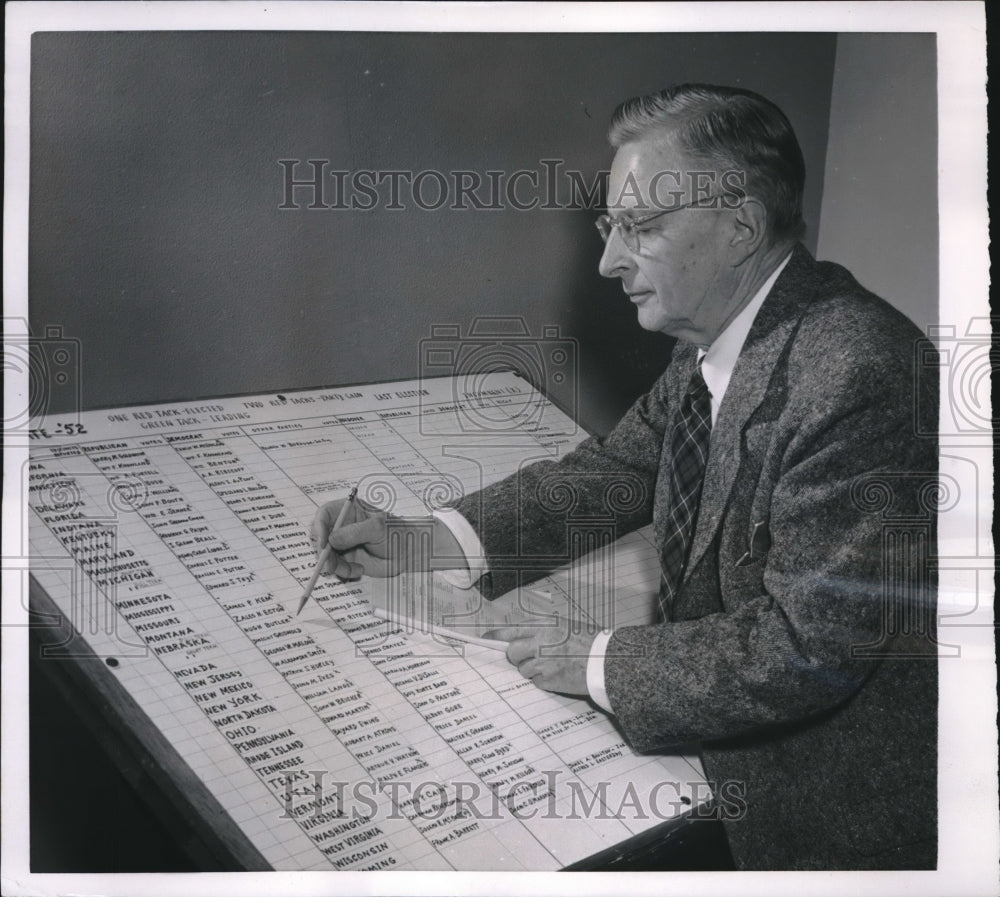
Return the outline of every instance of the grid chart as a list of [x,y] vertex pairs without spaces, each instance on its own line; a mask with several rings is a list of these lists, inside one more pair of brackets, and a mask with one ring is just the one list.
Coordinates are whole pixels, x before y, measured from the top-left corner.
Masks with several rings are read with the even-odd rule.
[[[347,582],[322,576],[300,617],[294,611],[316,559],[308,528],[318,506],[359,486],[359,495],[399,515],[418,515],[507,475],[529,460],[559,457],[583,438],[570,419],[514,374],[495,373],[468,384],[449,378],[86,412],[73,433],[32,443],[30,482],[32,574],[99,657],[116,657],[115,676],[273,867],[280,870],[550,870],[574,863],[675,817],[709,797],[696,755],[636,756],[608,717],[585,701],[540,691],[519,675],[500,652],[451,640],[375,616],[372,606],[402,597],[410,607],[433,603],[442,623],[480,627],[546,614],[584,596],[583,614],[606,626],[651,620],[659,575],[656,551],[646,530],[631,535],[534,584],[532,589],[491,602],[449,584],[439,573]],[[615,602],[586,598],[595,580],[612,579]]]

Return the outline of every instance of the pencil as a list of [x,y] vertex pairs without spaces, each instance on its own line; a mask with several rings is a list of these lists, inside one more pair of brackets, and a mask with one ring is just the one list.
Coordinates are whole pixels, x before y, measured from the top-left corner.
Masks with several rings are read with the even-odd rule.
[[392,614],[380,607],[374,606],[371,610],[376,617],[401,625],[413,625],[415,631],[425,635],[434,635],[445,639],[454,640],[499,651],[506,651],[508,643],[500,640],[486,639],[432,624],[396,614]]
[[[296,617],[300,614],[308,600],[324,566],[329,558],[332,549],[328,542],[320,554],[311,578],[302,595],[296,613]],[[357,485],[351,491],[346,501],[342,507],[331,531],[335,531],[342,526],[348,510],[352,504],[357,492]]]

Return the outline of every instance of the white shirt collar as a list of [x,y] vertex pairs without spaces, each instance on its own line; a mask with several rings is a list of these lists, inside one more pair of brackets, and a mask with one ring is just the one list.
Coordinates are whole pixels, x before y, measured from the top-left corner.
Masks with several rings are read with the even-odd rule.
[[702,361],[702,373],[711,394],[711,406],[712,424],[715,424],[719,408],[729,384],[733,370],[754,320],[771,289],[791,257],[791,252],[775,269],[758,290],[750,301],[718,336],[707,350],[699,350],[699,357]]

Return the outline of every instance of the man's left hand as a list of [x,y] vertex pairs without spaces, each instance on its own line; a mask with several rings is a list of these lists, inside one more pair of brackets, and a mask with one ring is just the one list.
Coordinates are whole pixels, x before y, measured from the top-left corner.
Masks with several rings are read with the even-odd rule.
[[554,632],[552,627],[543,628],[510,626],[492,630],[483,637],[508,642],[506,654],[509,661],[516,666],[522,675],[544,690],[571,695],[588,695],[586,676],[588,658],[596,633],[567,634],[565,626],[561,626]]

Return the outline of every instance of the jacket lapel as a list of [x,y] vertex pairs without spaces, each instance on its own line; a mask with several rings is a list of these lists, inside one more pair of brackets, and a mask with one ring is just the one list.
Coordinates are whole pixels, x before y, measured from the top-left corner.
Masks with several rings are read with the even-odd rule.
[[741,463],[741,437],[748,421],[762,402],[786,345],[796,330],[810,289],[803,289],[814,278],[813,261],[807,250],[798,246],[758,313],[736,363],[713,429],[696,527],[685,575],[685,581],[701,559],[713,539],[721,521]]

